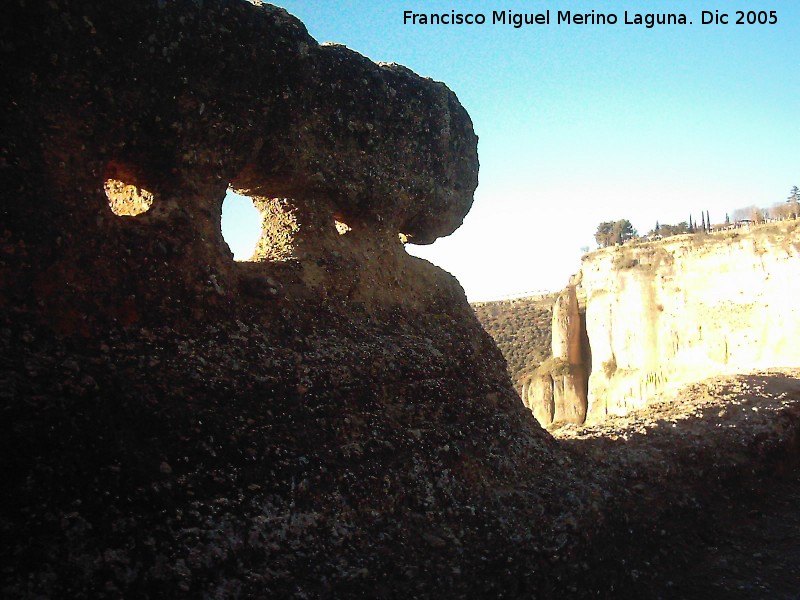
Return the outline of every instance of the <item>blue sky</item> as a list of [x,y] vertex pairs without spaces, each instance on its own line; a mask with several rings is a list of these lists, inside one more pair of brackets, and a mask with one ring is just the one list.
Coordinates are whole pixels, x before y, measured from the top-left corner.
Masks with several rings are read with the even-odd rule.
[[[760,1],[713,0],[704,6],[679,0],[578,1],[574,0],[434,1],[281,0],[277,3],[302,20],[314,38],[343,44],[377,61],[396,62],[449,85],[469,112],[479,137],[480,183],[473,208],[460,230],[428,247],[407,247],[410,252],[426,258],[457,276],[472,301],[532,290],[560,288],[578,267],[582,246],[595,246],[593,236],[599,221],[628,218],[642,234],[660,223],[680,222],[707,209],[715,223],[724,220],[725,213],[752,204],[766,206],[785,200],[791,187],[800,184],[800,3],[788,0]],[[550,26],[404,26],[402,12],[451,12],[469,13],[508,10],[525,13],[551,11]],[[694,25],[646,27],[622,24],[625,10],[629,13],[685,12]],[[592,11],[618,14],[618,25],[555,25],[557,10]],[[776,10],[777,25],[734,25],[735,10]],[[700,10],[729,12],[730,25],[700,25]],[[228,215],[226,239],[247,237]],[[229,215],[242,212],[228,206]]]

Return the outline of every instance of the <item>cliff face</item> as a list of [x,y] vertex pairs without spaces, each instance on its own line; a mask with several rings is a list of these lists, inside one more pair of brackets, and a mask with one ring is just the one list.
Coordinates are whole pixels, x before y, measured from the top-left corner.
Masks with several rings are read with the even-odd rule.
[[[713,375],[800,364],[800,350],[796,342],[800,327],[800,311],[795,300],[800,289],[800,233],[795,222],[745,230],[679,237],[606,249],[587,256],[581,268],[579,289],[586,299],[584,322],[586,339],[571,322],[576,318],[577,305],[563,313],[566,325],[553,328],[554,356],[570,356],[570,348],[585,340],[590,349],[587,407],[589,420],[641,407],[658,392]],[[572,377],[575,388],[580,388],[582,373]],[[534,395],[527,402],[535,406],[540,396]]]

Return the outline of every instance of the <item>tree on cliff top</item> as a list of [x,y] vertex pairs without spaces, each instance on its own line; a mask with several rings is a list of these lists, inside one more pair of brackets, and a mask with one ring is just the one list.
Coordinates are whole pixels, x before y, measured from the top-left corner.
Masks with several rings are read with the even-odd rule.
[[790,195],[786,201],[789,207],[789,211],[790,215],[796,218],[800,212],[800,188],[794,185],[790,191]]
[[600,247],[606,247],[623,243],[628,240],[639,237],[628,218],[613,222],[603,222],[599,224],[595,236],[595,240]]
[[689,226],[685,221],[677,224],[678,225],[666,224],[660,224],[657,230],[650,231],[650,235],[659,235],[662,237],[667,237],[682,234],[689,233]]

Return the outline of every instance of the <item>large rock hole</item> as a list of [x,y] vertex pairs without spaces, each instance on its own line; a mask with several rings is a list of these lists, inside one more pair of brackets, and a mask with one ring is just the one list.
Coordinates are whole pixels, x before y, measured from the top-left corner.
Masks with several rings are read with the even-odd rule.
[[236,261],[247,261],[254,260],[257,246],[262,235],[262,217],[252,198],[239,194],[229,189],[222,205],[221,228],[223,238],[231,250]]

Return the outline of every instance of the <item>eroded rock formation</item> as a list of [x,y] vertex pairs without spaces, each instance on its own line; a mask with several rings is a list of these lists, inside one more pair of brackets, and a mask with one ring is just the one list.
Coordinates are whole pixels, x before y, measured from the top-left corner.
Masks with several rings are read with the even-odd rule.
[[[319,46],[286,11],[236,0],[49,0],[8,0],[2,7],[0,146],[0,408],[2,591],[7,597],[356,598],[593,597],[639,590],[635,569],[659,563],[659,548],[641,552],[650,532],[670,528],[656,505],[634,518],[624,467],[604,472],[587,452],[573,454],[540,429],[513,390],[497,347],[480,327],[455,278],[404,251],[399,236],[425,244],[456,229],[469,208],[477,179],[476,138],[467,114],[446,87],[393,65],[377,65],[341,46]],[[252,195],[266,223],[255,261],[235,264],[220,232],[220,205],[229,186]],[[754,471],[748,461],[766,447],[784,449],[795,425],[787,416],[778,428],[766,423],[754,442],[744,429],[717,431],[715,461],[728,456],[729,477]],[[707,489],[704,469],[687,467],[670,476],[676,499]],[[662,489],[662,468],[641,475],[645,489]],[[620,516],[611,510],[624,498],[626,508]]]
[[[517,578],[484,577],[497,565],[531,561],[529,553],[510,555],[509,538],[533,548],[543,514],[540,499],[564,497],[572,475],[540,479],[534,473],[555,472],[556,445],[525,412],[507,378],[502,357],[478,323],[454,277],[405,253],[400,237],[426,244],[456,229],[470,207],[477,182],[477,139],[468,116],[450,89],[397,65],[377,65],[343,46],[319,46],[298,21],[281,9],[234,0],[166,1],[13,0],[3,5],[0,186],[2,190],[0,332],[2,351],[3,554],[5,596],[290,597],[436,596],[465,594],[479,582],[486,594],[516,587]],[[265,221],[255,261],[235,264],[220,232],[220,207],[229,186],[252,196]],[[559,518],[549,529],[569,527]]]
[[524,380],[521,393],[524,404],[530,408],[538,422],[544,425],[559,424],[581,424],[585,422],[587,413],[587,389],[591,360],[585,326],[585,310],[580,307],[576,289],[578,282],[571,282],[554,303],[552,318],[552,344],[551,357]]
[[[293,281],[311,294],[324,294],[347,278],[348,292],[364,298],[403,286],[410,291],[425,288],[405,281],[419,276],[401,267],[385,270],[352,257],[366,252],[401,265],[404,253],[397,235],[402,232],[413,243],[428,243],[458,227],[470,207],[477,182],[476,138],[467,114],[446,86],[420,77],[397,65],[378,65],[339,45],[318,46],[300,23],[278,8],[237,3],[145,2],[132,7],[75,2],[34,5],[13,2],[6,8],[4,62],[12,67],[6,79],[3,128],[6,166],[19,166],[20,172],[6,171],[7,184],[17,198],[15,210],[6,209],[8,231],[16,238],[37,241],[31,245],[51,268],[40,287],[52,287],[64,311],[72,303],[57,289],[73,276],[81,241],[91,239],[106,262],[120,262],[130,246],[130,236],[143,238],[136,245],[158,244],[170,259],[148,268],[156,278],[178,270],[186,282],[214,275],[221,288],[236,288],[239,279],[220,233],[220,205],[229,186],[255,197],[290,199],[282,207],[291,211],[296,228],[292,233]],[[105,205],[119,205],[119,195],[139,199],[136,220],[114,218]],[[121,269],[101,264],[80,266],[80,280],[116,278]],[[147,277],[106,282],[139,297],[151,287]],[[346,223],[353,233],[336,236],[334,220]],[[170,231],[170,236],[151,235],[156,230]]]

